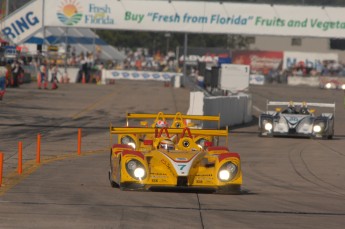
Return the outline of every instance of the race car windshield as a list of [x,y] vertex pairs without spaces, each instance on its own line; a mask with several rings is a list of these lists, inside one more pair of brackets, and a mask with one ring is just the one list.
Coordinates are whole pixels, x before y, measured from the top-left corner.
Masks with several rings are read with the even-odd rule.
[[161,142],[160,147],[162,149],[169,150],[173,150],[174,149],[174,145],[168,144],[162,144]]

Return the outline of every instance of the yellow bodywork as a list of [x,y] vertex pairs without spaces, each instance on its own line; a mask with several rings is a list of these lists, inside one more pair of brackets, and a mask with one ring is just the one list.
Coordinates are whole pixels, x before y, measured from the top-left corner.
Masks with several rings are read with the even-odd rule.
[[[112,145],[111,149],[110,172],[109,178],[112,185],[122,189],[147,190],[151,190],[168,188],[201,190],[205,190],[213,192],[226,192],[239,191],[242,184],[242,176],[240,158],[238,154],[229,152],[227,145],[228,130],[197,129],[181,128],[166,128],[160,129],[148,127],[140,127],[136,128],[126,127],[114,127],[110,126],[110,134],[118,137],[117,144]],[[201,138],[207,142],[214,142],[218,137],[223,137],[227,140],[224,147],[206,145],[202,146],[197,143]],[[162,140],[167,138],[171,139],[174,135],[174,149],[168,150],[158,148],[158,143]],[[231,171],[234,170],[228,180],[224,180],[220,179],[221,170]],[[145,176],[139,178],[133,175],[134,168],[142,168],[145,172]],[[123,144],[130,138],[133,140],[133,144]],[[126,141],[122,140],[126,137]]]

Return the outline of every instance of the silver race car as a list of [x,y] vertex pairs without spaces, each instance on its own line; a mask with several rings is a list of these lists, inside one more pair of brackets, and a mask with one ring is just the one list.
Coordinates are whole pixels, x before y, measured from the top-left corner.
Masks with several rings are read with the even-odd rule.
[[[267,105],[266,112],[259,116],[259,136],[287,136],[306,137],[313,138],[332,139],[334,132],[334,125],[335,103],[317,103],[295,102],[291,102],[267,101]],[[321,110],[317,116],[315,109],[310,109],[310,107],[314,108],[315,106]],[[324,113],[327,111],[333,107],[333,113]],[[268,109],[270,107],[276,107],[274,111]],[[278,106],[287,106],[283,109]]]

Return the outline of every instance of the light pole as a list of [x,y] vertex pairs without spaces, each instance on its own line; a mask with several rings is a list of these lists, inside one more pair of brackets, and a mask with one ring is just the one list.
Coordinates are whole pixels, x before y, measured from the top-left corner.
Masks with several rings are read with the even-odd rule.
[[169,33],[165,33],[165,37],[167,38],[167,42],[166,51],[166,55],[168,55],[169,49],[169,45],[171,34]]
[[188,37],[188,35],[186,32],[184,35],[184,52],[183,56],[184,54],[183,65],[183,78],[182,83],[183,81],[183,86],[186,87],[187,73],[187,67],[186,63],[187,55]]
[[6,0],[6,13],[5,11],[6,18],[9,14],[9,0]]

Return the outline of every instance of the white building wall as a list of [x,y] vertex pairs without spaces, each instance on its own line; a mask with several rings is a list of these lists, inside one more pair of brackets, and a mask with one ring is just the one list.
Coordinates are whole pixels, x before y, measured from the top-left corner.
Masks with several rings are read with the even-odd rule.
[[327,52],[338,53],[340,61],[345,62],[345,51],[330,49],[330,40],[327,38],[301,38],[301,46],[292,46],[292,37],[265,36],[255,36],[255,44],[250,44],[249,49],[251,50],[284,51],[290,51],[313,52]]

